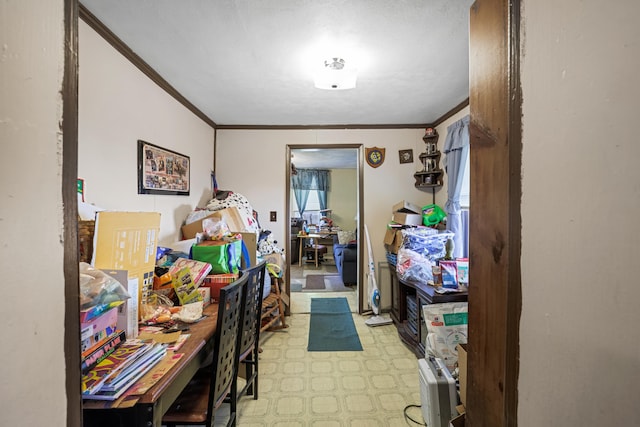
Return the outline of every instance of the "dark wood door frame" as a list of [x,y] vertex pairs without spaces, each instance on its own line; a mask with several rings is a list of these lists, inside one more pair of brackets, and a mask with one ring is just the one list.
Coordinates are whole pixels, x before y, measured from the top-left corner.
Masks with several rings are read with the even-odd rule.
[[61,129],[63,137],[62,168],[62,190],[64,231],[64,252],[63,261],[65,302],[64,335],[64,344],[66,377],[65,384],[67,400],[67,427],[78,427],[82,425],[82,411],[80,365],[80,321],[79,274],[77,200],[78,125],[78,0],[64,0],[64,73],[62,87],[62,118]]
[[520,0],[477,0],[470,10],[470,111],[471,177],[470,248],[469,333],[467,425],[473,427],[484,426],[488,427],[517,426],[519,352],[519,326],[521,310],[521,221],[520,214],[521,192],[521,95],[519,62],[520,54]]
[[[285,225],[285,253],[291,253],[291,229],[290,225],[291,199],[291,150],[298,149],[312,148],[325,149],[355,149],[357,158],[357,234],[359,236],[363,236],[363,227],[364,199],[363,185],[364,175],[364,157],[362,144],[314,144],[313,146],[307,145],[286,145],[286,152],[285,199],[286,224]],[[357,275],[358,309],[358,313],[362,314],[366,305],[365,295],[366,287],[363,283],[363,276],[364,242],[359,241],[357,251],[357,267],[358,271]],[[291,257],[287,257],[285,286],[287,295],[290,296],[291,264]],[[287,306],[287,315],[290,314],[290,310]]]

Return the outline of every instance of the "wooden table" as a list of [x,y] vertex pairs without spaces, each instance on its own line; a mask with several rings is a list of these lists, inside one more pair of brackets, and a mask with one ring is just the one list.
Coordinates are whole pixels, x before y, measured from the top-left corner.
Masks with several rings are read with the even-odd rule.
[[[299,244],[299,252],[298,265],[301,266],[302,264],[302,258],[305,240],[306,239],[314,239],[318,240],[323,239],[332,239],[332,236],[338,234],[335,232],[328,232],[324,233],[320,232],[321,233],[317,233],[302,235],[298,234]],[[317,248],[318,242],[314,243],[315,251],[315,266],[318,267],[318,252]]]
[[144,394],[136,397],[130,396],[117,407],[112,407],[112,402],[92,401],[84,401],[83,408],[83,425],[87,427],[129,427],[160,427],[162,418],[164,414],[179,395],[213,350],[213,344],[217,321],[218,304],[212,304],[204,309],[205,318],[199,322],[191,325],[188,332],[190,336],[178,352],[185,355],[150,389]]

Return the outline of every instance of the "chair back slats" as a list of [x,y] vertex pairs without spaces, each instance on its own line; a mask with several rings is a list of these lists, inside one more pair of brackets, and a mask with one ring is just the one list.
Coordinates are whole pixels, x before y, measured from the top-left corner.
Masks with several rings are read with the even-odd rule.
[[243,276],[220,290],[217,325],[214,348],[217,350],[214,356],[211,372],[212,373],[210,390],[209,409],[208,413],[212,418],[216,408],[220,405],[229,392],[233,383],[237,368],[237,362],[239,346],[239,333],[244,311],[246,285],[248,278]]
[[259,340],[262,304],[266,267],[266,260],[251,268],[242,271],[242,277],[247,277],[246,294],[246,299],[242,323],[240,348],[239,352],[241,360],[245,358],[251,351]]

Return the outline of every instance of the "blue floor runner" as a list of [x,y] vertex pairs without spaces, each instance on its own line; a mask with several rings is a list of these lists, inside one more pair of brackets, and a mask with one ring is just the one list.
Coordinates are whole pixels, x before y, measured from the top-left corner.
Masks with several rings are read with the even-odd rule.
[[312,298],[308,347],[308,351],[363,351],[362,346],[354,324],[352,315],[346,298],[340,297],[338,298]]

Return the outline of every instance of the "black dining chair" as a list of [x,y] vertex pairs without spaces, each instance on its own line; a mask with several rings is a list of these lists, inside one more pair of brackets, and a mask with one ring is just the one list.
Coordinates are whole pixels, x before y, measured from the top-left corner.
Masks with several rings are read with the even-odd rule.
[[203,425],[207,427],[213,426],[216,411],[225,403],[230,406],[229,419],[226,426],[236,426],[237,402],[231,388],[236,385],[239,354],[240,332],[243,319],[246,294],[246,285],[250,276],[244,275],[238,279],[220,290],[220,294],[216,332],[214,337],[213,360],[212,364],[199,370],[178,397],[163,417],[162,423],[168,427],[179,425]]
[[231,392],[238,401],[243,395],[252,395],[254,399],[258,399],[258,369],[259,337],[261,326],[261,318],[266,268],[266,261],[264,261],[253,267],[242,271],[241,277],[247,277],[246,294],[246,302],[244,307],[243,320],[241,330],[238,371],[244,366],[244,371],[246,383],[239,392],[238,390],[237,377]]

